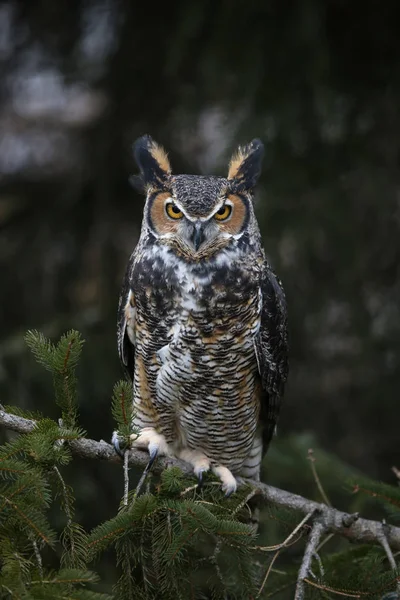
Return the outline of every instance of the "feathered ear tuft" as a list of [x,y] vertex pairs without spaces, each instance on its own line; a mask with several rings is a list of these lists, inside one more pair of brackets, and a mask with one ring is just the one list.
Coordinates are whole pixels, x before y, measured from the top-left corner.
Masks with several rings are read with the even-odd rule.
[[247,145],[239,148],[232,158],[229,167],[228,180],[232,181],[238,191],[253,191],[261,172],[261,166],[264,153],[264,147],[260,139],[255,139]]
[[137,164],[140,170],[140,174],[144,187],[152,185],[159,187],[163,187],[171,174],[171,167],[165,150],[160,146],[148,135],[144,135],[135,142],[133,147],[134,157]]

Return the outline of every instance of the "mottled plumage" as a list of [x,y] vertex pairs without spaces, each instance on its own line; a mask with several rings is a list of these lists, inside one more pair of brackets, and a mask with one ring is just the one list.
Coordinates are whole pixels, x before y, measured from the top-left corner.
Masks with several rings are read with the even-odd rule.
[[225,492],[230,493],[236,489],[235,474],[258,479],[262,456],[269,444],[277,421],[287,372],[287,341],[285,297],[281,285],[266,260],[253,208],[253,190],[260,172],[263,148],[258,139],[241,149],[232,160],[227,178],[171,174],[171,168],[164,152],[148,135],[135,143],[135,156],[147,196],[140,239],[129,262],[119,304],[118,341],[120,357],[132,380],[136,424],[142,431],[135,445],[148,448],[151,458],[161,453],[179,457],[189,462],[200,480],[203,472],[212,469],[221,479]]

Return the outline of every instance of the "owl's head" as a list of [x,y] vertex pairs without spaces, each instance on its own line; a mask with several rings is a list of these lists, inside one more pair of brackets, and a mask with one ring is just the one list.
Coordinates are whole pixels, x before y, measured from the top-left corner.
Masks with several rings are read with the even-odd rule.
[[257,138],[247,145],[238,149],[230,161],[227,178],[221,177],[189,175],[173,175],[167,155],[161,146],[155,143],[149,135],[138,138],[134,145],[134,156],[140,170],[140,183],[147,195],[144,213],[144,224],[146,232],[150,232],[159,242],[172,248],[187,259],[195,261],[209,257],[224,248],[237,243],[255,222],[253,207],[253,192],[260,173],[263,154],[263,144]]

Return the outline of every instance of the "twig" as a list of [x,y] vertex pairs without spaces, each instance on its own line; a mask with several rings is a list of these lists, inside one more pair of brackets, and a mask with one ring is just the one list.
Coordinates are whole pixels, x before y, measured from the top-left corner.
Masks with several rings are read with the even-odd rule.
[[[354,542],[380,544],[381,522],[360,518],[349,527],[344,527],[343,520],[349,514],[323,504],[312,501],[296,494],[267,485],[258,481],[248,480],[242,480],[248,485],[255,489],[263,502],[296,510],[306,515],[312,511],[319,510],[327,531],[340,535]],[[81,438],[67,442],[73,454],[84,458],[106,460],[120,465],[121,460],[112,445],[105,442],[84,438]],[[0,424],[9,429],[21,433],[29,433],[35,428],[36,424],[34,420],[23,418],[0,410]],[[162,457],[159,457],[153,467],[153,473],[159,473],[171,466],[179,467],[185,475],[193,476],[193,472],[189,465],[181,460]],[[129,454],[129,465],[145,469],[149,459],[148,453],[137,449],[130,449]],[[400,528],[387,524],[386,529],[387,542],[393,551],[400,550]]]
[[386,536],[385,529],[386,524],[383,520],[381,530],[381,535],[379,540],[382,546],[386,553],[389,562],[391,567],[393,570],[397,570],[397,566],[392,552],[390,547]]
[[[218,538],[213,555],[210,558],[210,562],[214,565],[216,570],[217,576],[221,584],[223,589],[225,590],[225,584],[222,575],[218,562],[217,557],[220,552],[221,552],[222,544],[222,540]],[[224,600],[227,600],[226,591],[224,591]]]
[[333,594],[348,598],[355,598],[359,599],[363,596],[367,596],[371,595],[367,592],[355,592],[348,590],[341,590],[329,587],[330,586],[322,585],[307,578],[304,581],[308,584],[323,591],[329,592]]
[[142,473],[142,474],[137,485],[134,493],[134,497],[135,499],[137,498],[146,479],[147,475],[147,471],[145,469]]
[[321,482],[317,472],[315,464],[316,460],[314,456],[314,451],[310,448],[308,451],[308,458],[310,462],[311,468],[315,482],[317,486],[323,500],[326,505],[330,507],[332,506],[324,490]]
[[39,572],[40,580],[43,580],[43,569],[42,558],[36,541],[32,534],[32,543],[37,563]]
[[198,488],[198,484],[194,484],[196,485],[190,486],[186,488],[181,492],[180,493],[180,497],[182,497],[186,495],[188,493],[192,491],[194,491]]
[[298,576],[294,600],[304,600],[305,596],[305,581],[310,571],[312,559],[315,553],[321,537],[325,530],[325,526],[322,521],[319,519],[314,522],[305,550],[301,566],[299,571]]
[[129,452],[125,452],[124,455],[123,469],[124,473],[124,486],[123,505],[126,506],[128,505],[129,483]]
[[[250,499],[257,495],[257,491],[256,489],[252,489],[250,493],[240,502],[233,512],[233,515],[236,515],[240,510],[246,506]],[[251,512],[250,507],[248,507],[250,518],[252,517],[252,513]]]
[[257,595],[256,598],[259,598],[264,588],[270,573],[271,573],[273,565],[281,552],[281,549],[278,549],[272,558],[265,575]]
[[[397,565],[388,541],[386,533],[386,528],[387,526],[385,521],[383,519],[382,523],[381,528],[380,542],[385,552],[390,565],[393,570],[397,572]],[[400,581],[397,581],[396,586],[396,590],[398,595],[400,596]]]
[[[323,564],[321,559],[317,551],[315,553],[314,551],[314,556],[318,563],[319,567],[320,574],[321,578],[323,578],[325,574]],[[317,549],[318,551],[318,548]]]
[[[150,475],[150,469],[152,468],[153,462],[148,462],[140,478],[135,490],[134,496],[135,500],[138,496],[144,483],[149,475]],[[128,456],[127,461],[128,462],[129,461],[129,457]],[[128,451],[125,453],[128,454]]]
[[67,518],[67,526],[70,526],[72,522],[72,516],[69,499],[68,496],[68,491],[64,480],[58,468],[57,468],[54,464],[53,469],[57,476],[61,484],[62,489],[63,491],[64,503],[64,507]]
[[281,544],[275,546],[267,547],[261,547],[257,549],[262,550],[277,550],[271,561],[269,565],[261,586],[256,597],[259,598],[264,588],[269,575],[272,569],[274,563],[283,549],[291,544],[290,543],[296,535],[310,518],[312,517],[315,512],[314,510],[305,516],[302,520],[289,535]]
[[[308,513],[289,535],[284,541],[278,544],[271,546],[261,546],[257,547],[257,550],[271,552],[269,551],[273,551],[280,550],[290,545],[290,544],[296,535],[310,518],[314,515],[315,511],[314,509]],[[298,541],[299,538],[295,540]]]
[[150,494],[151,486],[152,473],[150,472],[148,472],[146,483],[146,494]]

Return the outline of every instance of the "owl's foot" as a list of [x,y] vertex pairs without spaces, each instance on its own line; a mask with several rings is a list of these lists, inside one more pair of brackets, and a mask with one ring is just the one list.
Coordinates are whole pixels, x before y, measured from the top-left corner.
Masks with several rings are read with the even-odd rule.
[[203,473],[209,471],[211,464],[209,459],[202,453],[198,451],[194,451],[189,449],[184,449],[179,453],[179,458],[190,464],[193,468],[195,474],[198,480],[198,487],[201,488],[203,483]]
[[[148,450],[150,457],[149,463],[147,465],[145,471],[149,471],[154,461],[158,455],[168,455],[170,454],[168,446],[164,436],[156,432],[157,431],[153,428],[148,427],[141,430],[139,434],[132,434],[130,437],[131,440],[130,447],[135,448]],[[118,431],[113,431],[112,443],[117,453],[123,458],[126,448],[122,445],[121,440],[118,434]]]
[[191,465],[198,480],[198,487],[201,488],[203,483],[203,474],[211,469],[214,474],[221,480],[222,485],[222,489],[227,497],[236,491],[237,487],[237,481],[229,469],[220,465],[216,466],[212,466],[210,459],[206,455],[201,452],[188,449],[183,449],[178,457]]
[[223,466],[219,465],[220,466],[212,466],[212,471],[221,481],[222,485],[222,489],[225,493],[225,496],[228,497],[237,490],[237,482],[235,478],[229,469]]
[[145,472],[148,472],[157,456],[162,455],[170,455],[169,447],[164,436],[158,433],[154,428],[148,427],[141,429],[139,434],[131,434],[131,447],[141,449],[147,449],[150,456],[150,460],[146,467]]

